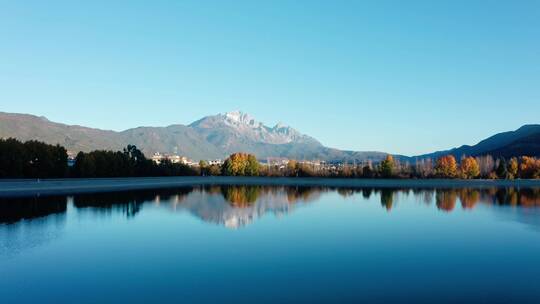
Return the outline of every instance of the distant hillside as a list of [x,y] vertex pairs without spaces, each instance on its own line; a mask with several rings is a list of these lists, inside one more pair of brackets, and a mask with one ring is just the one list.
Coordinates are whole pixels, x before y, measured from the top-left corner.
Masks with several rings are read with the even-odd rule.
[[205,117],[187,126],[178,124],[165,127],[140,127],[117,132],[63,124],[52,122],[43,117],[23,114],[0,113],[0,138],[13,137],[22,140],[38,140],[53,144],[59,144],[74,152],[100,149],[109,150],[120,150],[128,144],[133,144],[140,148],[146,155],[151,155],[156,152],[165,153],[176,153],[197,160],[223,158],[232,153],[242,151],[256,154],[259,159],[271,157],[280,157],[303,160],[350,161],[379,161],[387,155],[381,152],[368,152],[346,151],[325,147],[317,140],[283,124],[278,124],[273,127],[268,127],[246,114],[239,111]]
[[5,113],[0,112],[0,138],[4,138],[13,137],[24,141],[33,139],[52,144],[59,144],[73,151],[89,151],[99,147],[102,149],[110,149],[117,150],[121,148],[123,144],[118,133],[113,131],[108,131],[73,125],[73,126],[52,122],[43,117],[32,116],[34,115]]
[[414,157],[416,159],[421,159],[430,158],[435,159],[443,155],[452,154],[458,159],[465,155],[472,156],[491,155],[495,157],[506,157],[521,156],[525,155],[530,156],[540,156],[540,125],[525,125],[514,131],[510,131],[497,134],[479,142],[478,144],[471,146],[465,145],[458,148],[421,155]]

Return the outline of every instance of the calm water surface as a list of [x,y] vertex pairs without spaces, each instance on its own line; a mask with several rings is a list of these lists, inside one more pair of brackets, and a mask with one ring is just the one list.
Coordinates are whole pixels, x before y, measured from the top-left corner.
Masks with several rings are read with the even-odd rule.
[[56,303],[153,302],[208,303],[226,302],[245,303],[389,302],[416,303],[423,302],[540,303],[540,189],[345,189],[268,187],[217,187],[212,187],[91,195],[0,200],[0,303]]

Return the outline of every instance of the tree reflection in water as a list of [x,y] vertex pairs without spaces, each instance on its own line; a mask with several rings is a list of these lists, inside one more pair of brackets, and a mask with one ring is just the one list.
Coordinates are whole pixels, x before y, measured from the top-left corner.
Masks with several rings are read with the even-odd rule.
[[[418,201],[428,205],[435,203],[436,209],[446,212],[453,212],[457,207],[459,202],[462,210],[472,210],[480,204],[499,206],[511,206],[527,208],[540,207],[540,188],[461,188],[436,189],[408,188],[348,188],[314,187],[254,186],[206,186],[202,187],[185,187],[172,189],[77,195],[73,196],[73,206],[77,209],[82,209],[101,214],[120,213],[131,219],[140,213],[146,203],[179,211],[184,210],[206,221],[229,225],[236,227],[247,224],[267,213],[273,213],[277,215],[287,214],[293,210],[293,205],[303,204],[319,200],[320,196],[325,193],[336,193],[341,196],[355,200],[368,200],[372,197],[378,198],[382,207],[389,211],[393,210],[403,197],[412,194]],[[51,196],[53,197],[40,197],[5,199],[0,199],[0,224],[11,224],[23,220],[65,213],[68,205],[66,197]]]
[[135,191],[125,192],[103,193],[78,195],[74,196],[73,202],[76,208],[91,208],[93,211],[106,213],[117,212],[125,214],[127,218],[133,217],[141,211],[142,206],[146,203],[153,202],[158,203],[162,201],[167,202],[177,202],[178,197],[188,195],[194,188],[178,188],[176,189],[171,189],[151,191]]
[[242,208],[248,207],[256,202],[259,196],[260,188],[259,186],[231,186],[229,187],[221,187],[221,191],[223,196],[227,201],[231,203],[232,206]]
[[444,211],[449,212],[453,211],[455,207],[457,198],[457,192],[453,190],[447,191],[449,190],[436,190],[436,204],[437,208]]
[[24,219],[31,219],[48,216],[48,215],[55,214],[65,213],[67,208],[67,198],[64,196],[52,196],[48,197],[34,197],[12,198],[0,198],[0,223],[14,223]]

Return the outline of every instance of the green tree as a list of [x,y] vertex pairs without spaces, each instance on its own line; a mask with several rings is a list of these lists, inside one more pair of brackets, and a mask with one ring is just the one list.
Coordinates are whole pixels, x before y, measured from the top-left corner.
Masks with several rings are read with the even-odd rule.
[[499,179],[506,179],[508,176],[507,164],[505,159],[503,158],[499,160],[499,163],[496,170],[496,174]]
[[20,178],[25,177],[24,174],[26,164],[27,164],[25,148],[22,142],[12,138],[7,139],[0,139],[0,178]]
[[209,170],[208,162],[204,160],[200,160],[199,163],[200,172],[202,176],[208,175],[208,168]]
[[371,166],[367,165],[362,168],[362,177],[367,178],[372,178],[374,174],[372,169]]
[[249,154],[248,156],[247,163],[245,169],[245,175],[250,176],[258,176],[259,172],[259,163],[254,155]]
[[381,162],[380,167],[380,172],[383,177],[392,177],[394,172],[395,164],[394,160],[392,155],[387,155],[385,159]]

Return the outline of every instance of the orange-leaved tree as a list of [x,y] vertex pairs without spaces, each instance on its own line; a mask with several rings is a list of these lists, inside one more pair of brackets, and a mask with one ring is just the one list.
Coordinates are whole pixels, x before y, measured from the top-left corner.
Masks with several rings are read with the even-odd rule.
[[537,159],[533,157],[523,156],[521,159],[520,170],[520,174],[522,178],[533,178],[535,179],[540,178],[540,159]]
[[478,163],[475,158],[471,157],[466,157],[464,158],[463,158],[460,165],[461,173],[462,177],[466,179],[472,179],[477,177],[480,173],[480,169]]
[[437,161],[435,169],[436,174],[440,177],[448,178],[452,178],[456,176],[458,171],[457,169],[457,165],[455,157],[452,155],[447,155],[440,157]]

